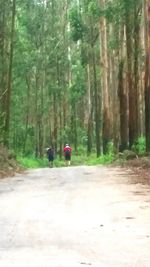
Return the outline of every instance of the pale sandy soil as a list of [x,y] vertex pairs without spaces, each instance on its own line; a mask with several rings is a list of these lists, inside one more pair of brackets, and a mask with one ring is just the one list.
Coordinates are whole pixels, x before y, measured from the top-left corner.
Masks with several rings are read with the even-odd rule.
[[150,187],[145,184],[138,183],[130,171],[126,171],[119,168],[98,167],[86,167],[76,167],[45,169],[40,169],[27,172],[21,175],[0,180],[0,267],[76,267],[80,266],[105,267],[150,267]]

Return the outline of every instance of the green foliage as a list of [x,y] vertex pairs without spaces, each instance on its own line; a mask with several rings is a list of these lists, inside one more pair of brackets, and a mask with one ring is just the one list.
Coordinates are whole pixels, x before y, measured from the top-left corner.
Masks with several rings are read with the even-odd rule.
[[120,20],[120,23],[123,15],[124,10],[123,1],[113,0],[115,1],[107,1],[103,10],[102,15],[104,15],[106,18],[108,23],[113,23],[111,22],[118,23]]
[[86,153],[86,147],[80,146],[78,147],[77,156],[83,156],[84,155],[85,157]]
[[134,152],[135,151],[138,155],[143,155],[145,153],[146,149],[146,141],[144,136],[142,136],[139,138],[138,139],[135,143],[132,148]]
[[115,157],[114,152],[114,147],[112,142],[109,142],[107,146],[107,154],[105,155],[101,155],[101,156],[97,158],[95,154],[96,153],[94,153],[88,157],[86,163],[89,165],[96,165],[101,164],[103,165],[112,163]]
[[72,66],[72,70],[73,76],[72,86],[70,88],[70,96],[71,102],[75,102],[80,100],[85,95],[86,91],[84,73],[85,75],[85,71],[83,67],[80,63],[79,61],[78,64]]
[[114,152],[114,147],[113,142],[109,142],[107,145],[107,154],[111,156],[113,156]]
[[94,17],[92,18],[99,19],[101,12],[99,5],[94,1],[90,1],[90,3],[88,5],[88,11],[89,15],[92,15]]
[[27,168],[34,168],[45,167],[49,164],[48,163],[46,159],[38,159],[34,157],[25,157],[19,156],[18,155],[17,160],[22,167]]
[[96,158],[96,155],[92,156],[89,157],[86,162],[87,165],[106,165],[112,163],[114,159],[114,156],[111,154],[105,154],[107,155],[103,155],[98,158]]
[[[47,158],[40,159],[38,158],[33,157],[29,156],[31,157],[18,156],[17,159],[18,163],[23,167],[29,169],[27,168],[31,169],[30,168],[32,169],[37,168],[45,168],[49,167],[49,163],[47,159]],[[60,160],[56,158],[54,161],[53,167],[63,167],[65,166],[65,162],[64,160]]]
[[71,32],[71,36],[73,41],[77,42],[77,41],[82,39],[85,31],[85,27],[82,20],[79,12],[77,7],[75,7],[71,9],[69,15],[69,19],[72,30]]

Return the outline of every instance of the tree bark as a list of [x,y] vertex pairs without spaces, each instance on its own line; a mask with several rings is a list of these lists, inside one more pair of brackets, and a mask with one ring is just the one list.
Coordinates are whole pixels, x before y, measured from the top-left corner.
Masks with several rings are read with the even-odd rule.
[[6,112],[5,129],[5,137],[4,144],[7,146],[9,146],[9,137],[10,119],[10,110],[11,100],[12,82],[12,75],[13,61],[14,43],[14,38],[15,24],[16,6],[16,0],[13,0],[12,5],[12,13],[11,30],[10,48],[9,71],[8,72],[8,74],[7,95],[6,96],[7,105]]
[[119,150],[122,152],[124,150],[128,148],[128,125],[127,108],[128,104],[127,103],[127,95],[124,86],[123,74],[124,64],[123,59],[121,62],[120,60],[119,66],[118,83],[118,91],[120,106],[120,146]]
[[87,154],[90,155],[92,151],[92,140],[93,124],[93,95],[91,85],[91,79],[90,70],[90,66],[88,63],[87,68],[87,81],[88,97],[88,111],[87,128]]
[[[102,16],[100,19],[100,61],[101,61],[100,65],[102,72],[102,89],[103,95],[102,93],[103,109],[103,128],[102,132],[103,144],[103,153],[106,154],[107,152],[108,144],[110,141],[110,132],[111,128],[110,121],[110,107],[109,98],[108,79],[108,64],[107,45],[107,28],[106,21],[105,17]],[[100,5],[103,9],[105,5],[105,0],[100,0]]]
[[135,110],[136,121],[135,124],[136,128],[135,130],[137,134],[136,133],[136,137],[137,139],[140,135],[140,95],[139,80],[140,82],[139,75],[139,68],[140,64],[139,60],[140,48],[140,17],[142,17],[138,14],[141,12],[142,5],[135,4],[134,11],[134,82],[135,100],[135,105],[136,103]]
[[146,53],[145,60],[145,123],[146,141],[146,151],[149,152],[150,152],[150,2],[149,0],[145,0],[144,3],[145,24],[145,49]]
[[127,86],[129,97],[129,147],[131,150],[133,145],[137,139],[138,135],[137,128],[137,93],[135,90],[134,84],[133,81],[133,47],[131,27],[132,27],[132,20],[131,18],[132,16],[128,9],[126,12],[126,37],[127,65]]

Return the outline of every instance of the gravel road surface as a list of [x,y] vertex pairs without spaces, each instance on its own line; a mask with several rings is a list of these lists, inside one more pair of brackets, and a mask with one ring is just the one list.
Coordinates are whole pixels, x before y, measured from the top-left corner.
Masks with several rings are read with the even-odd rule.
[[118,168],[104,167],[91,167],[83,166],[81,167],[72,167],[30,170],[23,174],[0,180],[0,267],[85,267],[89,266],[94,267],[150,267],[150,186],[139,183],[130,171]]

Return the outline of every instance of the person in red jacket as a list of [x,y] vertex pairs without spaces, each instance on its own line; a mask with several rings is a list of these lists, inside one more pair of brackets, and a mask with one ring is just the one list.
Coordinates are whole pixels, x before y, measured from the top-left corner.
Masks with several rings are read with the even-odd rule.
[[64,155],[66,163],[66,165],[70,166],[71,160],[71,154],[72,150],[70,146],[67,144],[66,145],[64,148]]

